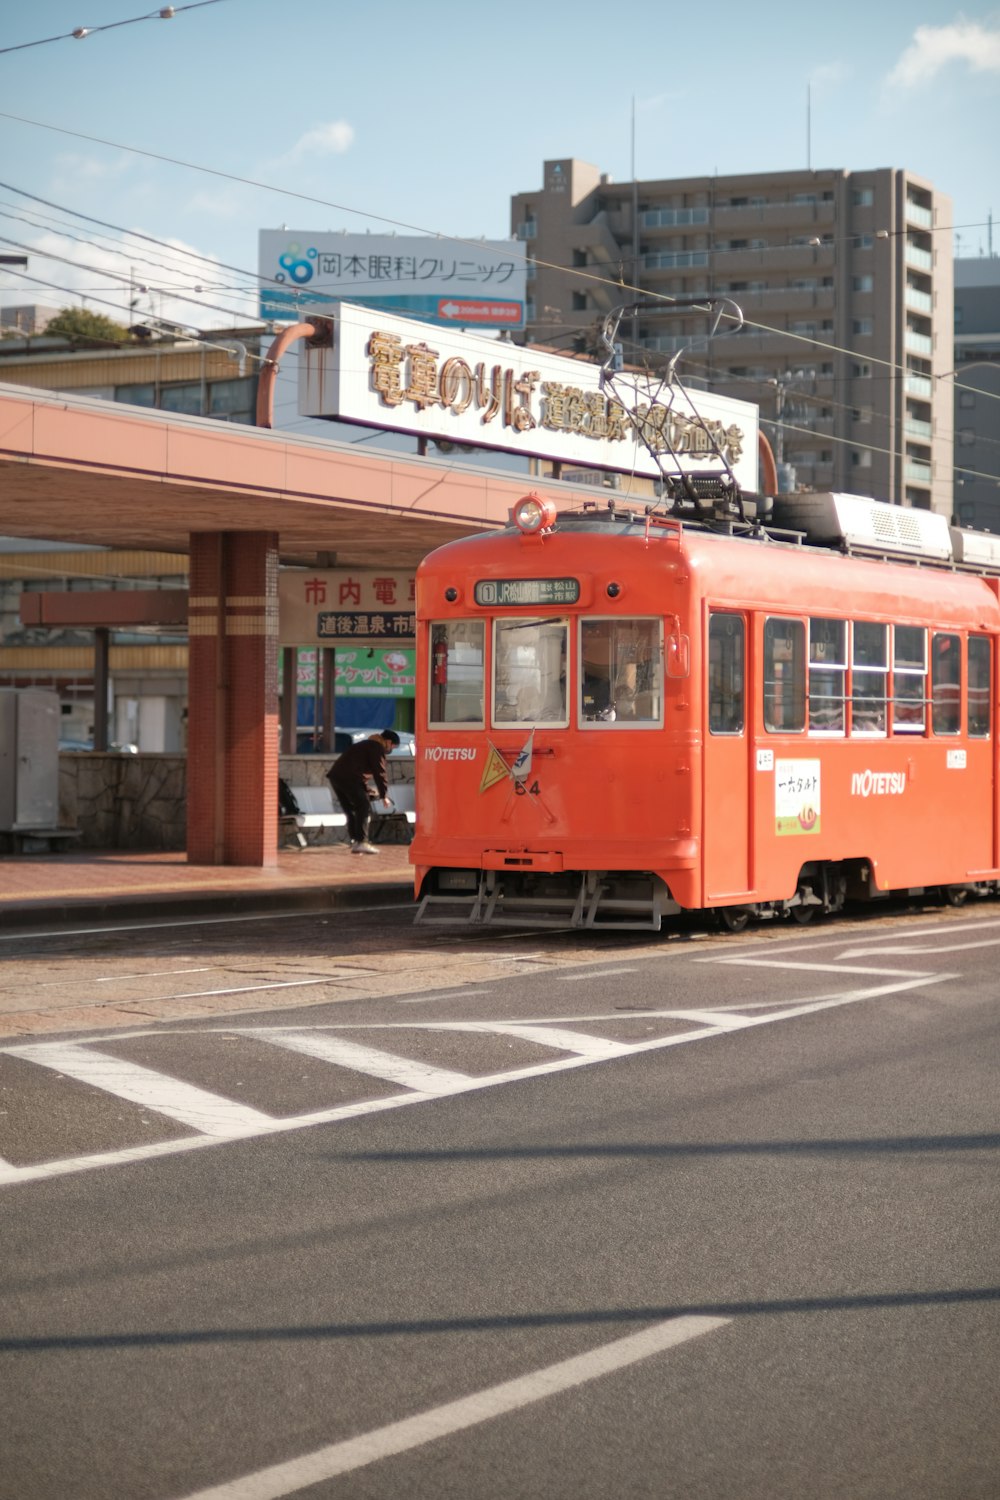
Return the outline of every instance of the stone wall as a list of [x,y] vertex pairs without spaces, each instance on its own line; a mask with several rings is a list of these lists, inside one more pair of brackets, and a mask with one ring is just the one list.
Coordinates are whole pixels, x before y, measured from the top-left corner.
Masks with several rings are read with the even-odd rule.
[[[82,835],[74,847],[95,849],[184,850],[186,843],[186,756],[160,753],[129,754],[73,751],[59,754],[59,826],[79,829]],[[321,756],[281,756],[278,774],[291,785],[321,785],[333,757]],[[390,782],[412,782],[416,771],[413,757],[395,756],[388,760]],[[387,820],[380,835],[381,842],[408,840],[405,824],[397,829]],[[312,844],[332,843],[344,838],[341,830],[317,830],[309,839]]]

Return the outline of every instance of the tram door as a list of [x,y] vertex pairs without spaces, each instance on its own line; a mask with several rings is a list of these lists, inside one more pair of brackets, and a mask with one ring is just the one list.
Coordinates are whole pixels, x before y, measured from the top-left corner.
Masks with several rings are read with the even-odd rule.
[[749,886],[749,737],[747,695],[747,618],[739,612],[709,610],[708,624],[707,677],[705,700],[703,803],[703,847],[704,900],[743,895]]

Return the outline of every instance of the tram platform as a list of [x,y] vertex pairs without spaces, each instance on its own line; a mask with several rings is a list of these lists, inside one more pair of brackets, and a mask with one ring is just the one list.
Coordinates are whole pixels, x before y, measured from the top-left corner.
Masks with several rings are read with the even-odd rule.
[[0,930],[36,929],[64,923],[152,920],[203,914],[326,909],[366,905],[404,903],[412,897],[412,873],[406,844],[383,845],[377,856],[354,855],[345,843],[279,852],[276,866],[265,868],[190,864],[183,852],[69,851],[55,854],[21,855],[0,858]]

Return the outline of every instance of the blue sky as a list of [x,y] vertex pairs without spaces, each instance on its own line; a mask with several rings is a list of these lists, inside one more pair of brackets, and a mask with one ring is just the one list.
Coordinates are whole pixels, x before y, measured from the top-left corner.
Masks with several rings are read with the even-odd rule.
[[[258,229],[406,231],[497,238],[508,234],[510,195],[540,187],[544,159],[571,155],[592,162],[620,182],[631,177],[633,116],[636,172],[642,178],[824,167],[907,167],[953,197],[960,254],[986,253],[988,213],[1000,216],[1000,10],[933,0],[843,0],[835,7],[767,0],[755,8],[722,0],[693,9],[664,0],[633,0],[620,10],[587,0],[547,0],[537,7],[302,0],[292,8],[260,0],[219,0],[183,7],[168,21],[129,0],[37,0],[32,6],[4,4],[0,18],[0,181],[0,236],[30,247],[29,274],[53,286],[38,286],[0,268],[0,302],[78,303],[122,317],[130,281],[147,287],[143,307],[205,330],[252,317]],[[151,241],[123,240],[118,229],[138,231]]]

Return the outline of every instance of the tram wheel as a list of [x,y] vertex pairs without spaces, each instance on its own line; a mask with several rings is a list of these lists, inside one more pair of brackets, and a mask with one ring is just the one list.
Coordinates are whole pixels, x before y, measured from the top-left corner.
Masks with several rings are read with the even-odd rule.
[[969,887],[953,885],[943,888],[943,894],[945,902],[949,906],[957,908],[965,905],[969,896]]
[[722,925],[730,932],[742,932],[749,924],[751,913],[747,907],[740,907],[726,907],[718,909],[718,915]]
[[805,926],[813,921],[820,908],[815,904],[797,904],[789,908],[789,913],[792,919],[796,924]]

